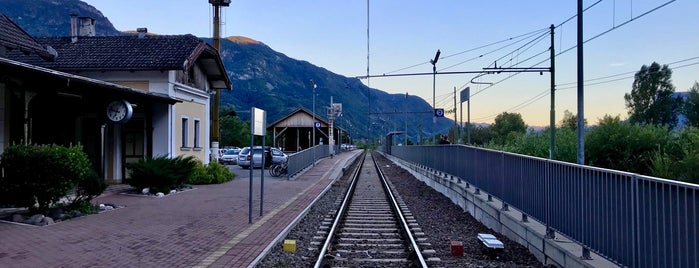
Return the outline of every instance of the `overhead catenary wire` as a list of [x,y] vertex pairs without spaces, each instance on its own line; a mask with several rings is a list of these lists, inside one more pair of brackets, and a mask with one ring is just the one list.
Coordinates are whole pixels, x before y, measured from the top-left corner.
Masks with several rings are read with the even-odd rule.
[[[635,76],[632,75],[605,81],[590,83],[589,82],[625,75],[634,74],[638,71],[630,71],[626,72],[617,74],[603,77],[599,77],[585,80],[584,86],[593,86],[608,83],[629,79],[631,79]],[[507,112],[511,112],[515,111],[520,110],[532,104],[546,96],[550,95],[550,89],[546,89],[533,97],[527,100],[509,108],[504,111]],[[699,61],[672,67],[673,70],[679,69],[690,66],[699,65]],[[681,60],[670,63],[667,65],[671,65],[689,61],[699,59],[699,57],[693,57]],[[493,118],[499,114],[492,114],[490,115],[473,119],[476,120],[485,120]],[[576,84],[572,86],[562,87],[557,87],[556,91],[564,90],[567,89],[576,88]],[[571,83],[560,84],[563,85],[568,85],[575,84],[578,82],[569,82]]]
[[[643,13],[624,22],[609,29],[586,40],[582,42],[584,44],[606,34],[607,34],[616,29],[629,23],[630,22],[647,15],[677,0],[671,0],[664,3]],[[521,73],[512,73],[506,77],[470,95],[473,96],[478,94],[502,82],[515,76]],[[561,55],[577,47],[577,44],[556,54],[556,57]],[[531,66],[536,66],[543,63],[551,58],[547,56],[547,58]],[[463,88],[468,85],[468,83],[460,87]],[[526,61],[538,55],[536,55],[527,59]],[[599,1],[595,3],[592,5],[596,5]],[[542,52],[538,54],[539,55],[546,52]],[[585,11],[590,8],[589,6]],[[570,20],[569,18],[566,22]],[[562,22],[559,26],[563,24]]]
[[[539,29],[505,39],[493,42],[473,48],[469,49],[456,53],[440,57],[439,59],[445,59],[453,57],[470,52],[475,51],[492,46],[509,41],[516,40],[514,43],[520,42],[530,36],[548,30],[548,28],[542,28],[544,29]],[[429,61],[425,61],[419,63],[398,69],[388,72],[383,73],[385,74],[393,74],[398,72],[431,63]],[[493,50],[475,57],[464,62],[463,63],[479,58],[480,58],[484,55],[491,54],[512,45],[510,44]],[[455,66],[451,66],[439,70],[441,71]]]

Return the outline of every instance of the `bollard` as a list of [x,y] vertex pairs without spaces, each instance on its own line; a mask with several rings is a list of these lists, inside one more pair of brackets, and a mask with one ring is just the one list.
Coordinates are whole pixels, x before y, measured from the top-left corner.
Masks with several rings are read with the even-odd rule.
[[296,250],[296,241],[294,240],[284,240],[283,247],[283,251],[285,252],[289,252],[294,253]]
[[450,248],[451,256],[463,256],[463,243],[460,241],[451,241],[450,246]]

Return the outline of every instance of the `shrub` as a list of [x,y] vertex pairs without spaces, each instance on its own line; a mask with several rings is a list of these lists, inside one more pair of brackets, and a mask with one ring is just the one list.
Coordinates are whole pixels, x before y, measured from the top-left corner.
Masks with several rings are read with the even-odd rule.
[[130,170],[130,179],[124,181],[134,187],[140,189],[149,188],[151,193],[155,193],[160,192],[167,193],[171,190],[183,186],[185,182],[189,181],[193,174],[198,161],[192,156],[179,156],[175,158],[169,158],[165,156],[158,157],[142,160],[135,163],[127,163],[126,165]]
[[75,188],[75,197],[71,203],[71,206],[74,206],[80,203],[84,202],[88,202],[103,193],[107,186],[107,185],[103,178],[100,178],[93,170],[85,176],[79,179]]
[[28,207],[33,210],[44,212],[75,187],[77,183],[86,177],[92,172],[89,160],[82,150],[82,146],[75,146],[67,147],[56,145],[36,145],[20,144],[10,146],[3,152],[1,165],[4,171],[4,175],[0,183],[0,187],[9,194],[4,199],[5,203],[21,207]]
[[195,170],[188,183],[193,184],[215,184],[227,182],[232,180],[235,176],[227,167],[216,162],[212,162],[205,166],[199,161]]

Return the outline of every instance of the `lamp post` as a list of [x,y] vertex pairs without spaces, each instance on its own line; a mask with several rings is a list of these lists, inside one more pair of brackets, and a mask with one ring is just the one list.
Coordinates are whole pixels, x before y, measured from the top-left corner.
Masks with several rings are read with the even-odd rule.
[[[436,83],[436,64],[438,60],[441,53],[439,49],[437,51],[434,59],[429,61],[433,66],[433,99],[432,97],[433,103],[433,110],[436,109],[435,99],[436,99],[435,93]],[[435,115],[433,111],[433,115],[432,134],[433,144],[436,144],[435,137],[436,113]]]
[[312,114],[313,118],[312,127],[312,133],[313,131],[312,137],[313,141],[312,141],[313,161],[313,166],[315,166],[316,159],[315,150],[315,144],[316,140],[315,135],[315,124],[316,120],[315,115],[315,94],[316,96],[315,90],[317,86],[314,82],[314,80],[310,78],[310,83],[313,91],[312,102],[312,110],[313,108]]

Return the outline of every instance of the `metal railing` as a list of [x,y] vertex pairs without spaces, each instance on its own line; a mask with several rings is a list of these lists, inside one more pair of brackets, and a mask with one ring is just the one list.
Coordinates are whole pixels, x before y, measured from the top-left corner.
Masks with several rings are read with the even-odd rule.
[[475,187],[499,199],[505,204],[516,208],[529,217],[535,218],[552,229],[604,257],[623,266],[636,267],[699,267],[699,185],[680,182],[623,172],[461,145],[444,145],[440,146],[393,146],[390,151],[392,155],[407,161],[445,172],[459,177]]
[[[288,160],[288,171],[287,176],[291,177],[309,166],[313,165],[314,161],[318,161],[320,159],[330,156],[330,145],[317,145],[315,146],[289,155]],[[335,145],[334,151],[336,155],[342,153],[339,145]]]

